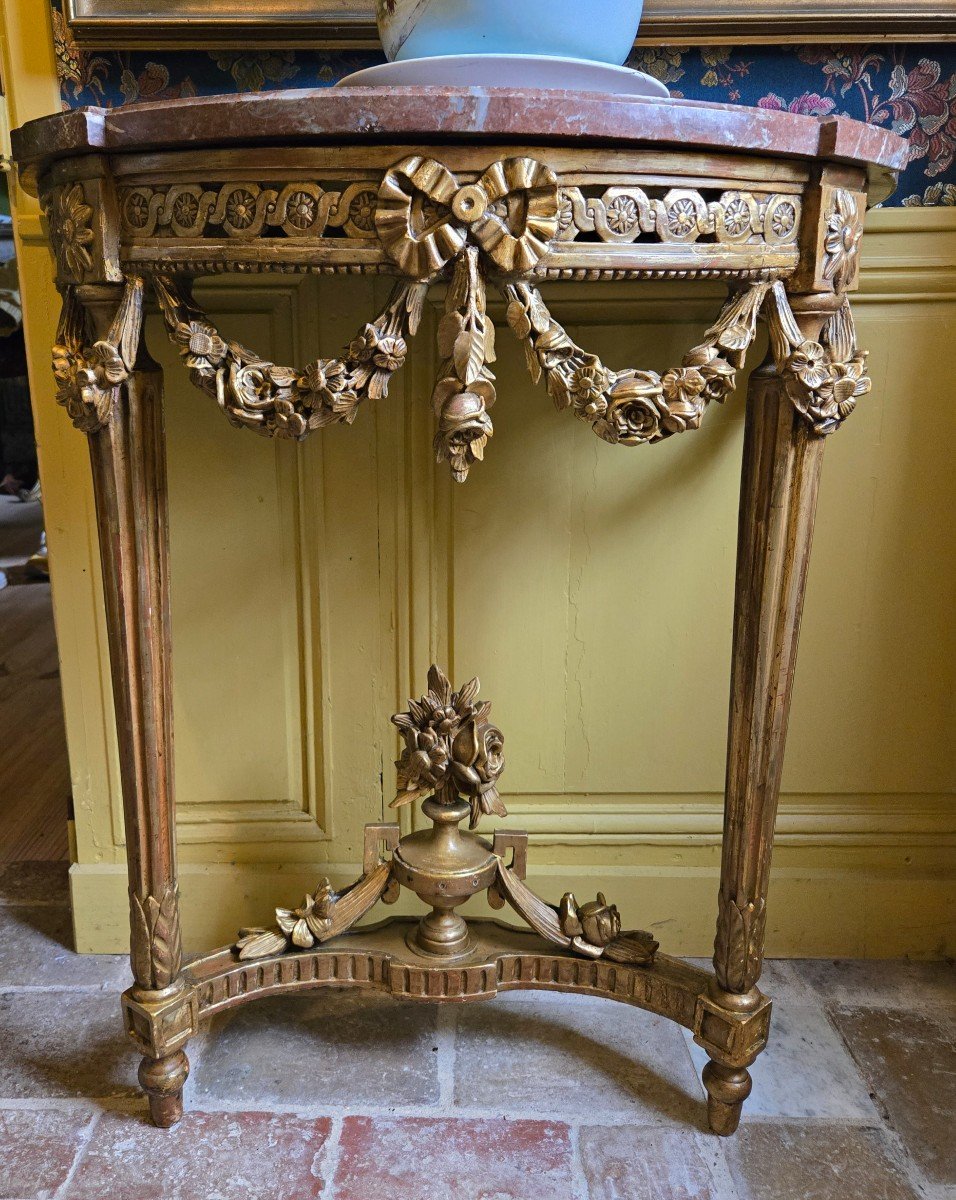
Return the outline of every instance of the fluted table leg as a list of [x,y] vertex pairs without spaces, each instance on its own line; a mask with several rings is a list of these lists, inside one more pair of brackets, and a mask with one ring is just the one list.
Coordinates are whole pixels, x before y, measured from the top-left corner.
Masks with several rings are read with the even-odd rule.
[[[175,844],[171,711],[169,598],[162,372],[141,347],[128,379],[117,387],[108,421],[89,435],[104,583],[112,679],[120,756],[130,888],[132,988],[123,996],[127,1030],[144,1055],[139,1074],[154,1124],[167,1128],[182,1116],[182,1090],[190,1068],[183,1048],[193,1029],[192,1014],[180,974],[182,960]],[[112,322],[122,289],[106,285],[79,289],[79,296],[100,338]]]
[[[824,443],[794,408],[782,380],[771,365],[754,372],[749,387],[741,489],[736,579],[732,674],[722,860],[714,964],[716,975],[712,1001],[729,1012],[745,1014],[766,1003],[756,986],[762,966],[770,860],[796,654]],[[752,1089],[748,1067],[763,1047],[760,1043],[732,1059],[712,1056],[704,1072],[710,1127],[720,1135],[731,1135],[738,1126],[742,1105]],[[805,337],[815,339],[834,302],[832,297],[793,299],[793,308]]]

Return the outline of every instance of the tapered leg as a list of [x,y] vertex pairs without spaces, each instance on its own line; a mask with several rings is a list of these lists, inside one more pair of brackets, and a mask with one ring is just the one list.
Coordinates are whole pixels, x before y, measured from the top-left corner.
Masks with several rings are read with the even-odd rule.
[[[192,1031],[192,1017],[187,993],[181,979],[181,944],[176,865],[172,758],[168,565],[161,371],[141,347],[133,370],[115,392],[108,420],[89,436],[104,582],[111,666],[120,757],[130,886],[132,988],[123,996],[127,1030],[144,1056],[138,1076],[147,1094],[153,1123],[167,1128],[182,1116],[182,1088],[188,1074],[188,1061],[182,1050]],[[99,337],[104,337],[117,309],[118,289],[105,286],[81,290],[81,298]]]
[[[738,539],[731,694],[722,861],[714,961],[716,980],[711,999],[724,1010],[743,1015],[766,1003],[756,987],[761,972],[770,859],[796,653],[824,443],[794,409],[781,379],[771,367],[762,367],[751,378],[746,419]],[[763,1047],[761,1042],[726,1056],[707,1047],[712,1059],[704,1073],[711,1129],[727,1136],[737,1129],[743,1102],[752,1089],[747,1068]],[[806,337],[815,339],[827,314],[828,297],[793,305]]]

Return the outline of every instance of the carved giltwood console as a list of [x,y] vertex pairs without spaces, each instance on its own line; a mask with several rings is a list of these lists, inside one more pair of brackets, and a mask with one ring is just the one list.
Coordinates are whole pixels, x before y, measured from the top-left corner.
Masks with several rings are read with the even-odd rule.
[[[886,196],[906,154],[899,137],[850,121],[718,106],[560,93],[394,89],[386,94],[355,89],[190,100],[68,113],[33,122],[13,135],[21,178],[42,198],[64,305],[53,358],[58,400],[90,442],[105,584],[128,845],[133,985],[123,996],[127,1030],[143,1056],[140,1075],[155,1123],[168,1127],[181,1116],[187,1042],[203,1018],[261,995],[337,984],[373,988],[411,999],[469,1002],[517,987],[595,994],[662,1013],[690,1029],[711,1060],[704,1073],[712,1129],[732,1134],[751,1086],[748,1068],[766,1044],[771,1002],[759,991],[771,846],[798,632],[823,446],[871,388],[850,312],[866,205]],[[434,392],[435,453],[461,483],[491,448],[495,331],[486,309],[489,286],[504,295],[508,324],[552,398],[612,445],[632,447],[698,428],[710,404],[730,397],[761,319],[768,325],[770,351],[749,383],[740,514],[723,850],[713,974],[662,954],[649,933],[623,932],[616,908],[605,901],[546,903],[524,883],[528,837],[499,831],[489,843],[458,823],[505,811],[498,789],[504,741],[474,680],[457,689],[433,666],[426,694],[394,718],[404,740],[396,805],[420,800],[434,828],[400,838],[394,823],[369,824],[361,875],[339,895],[324,882],[298,908],[277,909],[275,925],[241,931],[235,944],[182,965],[175,850],[162,376],[142,342],[143,305],[151,293],[193,382],[236,425],[269,437],[301,439],[380,400],[406,357],[430,285],[447,282]],[[295,367],[269,362],[216,327],[191,296],[193,276],[224,272],[386,273],[396,279],[390,298],[340,353]],[[574,341],[548,309],[541,288],[554,280],[720,279],[728,298],[680,363],[662,371],[607,364]],[[424,918],[354,928],[378,901],[392,901],[408,887],[432,908]],[[516,911],[531,930],[463,918],[456,910],[478,891]]]

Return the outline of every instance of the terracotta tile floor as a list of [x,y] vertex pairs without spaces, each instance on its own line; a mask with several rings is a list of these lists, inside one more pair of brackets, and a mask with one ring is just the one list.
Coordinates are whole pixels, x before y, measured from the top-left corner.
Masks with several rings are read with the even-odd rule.
[[116,991],[127,979],[124,957],[79,958],[69,951],[64,867],[57,864],[0,866],[0,1200],[515,1200],[956,1200],[956,972],[950,964],[779,962],[768,964],[765,985],[776,1001],[771,1046],[755,1066],[755,1085],[739,1135],[724,1141],[706,1133],[699,1053],[681,1029],[636,1010],[584,998],[514,994],[461,1010],[400,1004],[383,997],[330,992],[261,1001],[222,1019],[192,1045],[187,1118],[172,1132],[149,1127],[135,1083],[136,1056],[123,1042]]

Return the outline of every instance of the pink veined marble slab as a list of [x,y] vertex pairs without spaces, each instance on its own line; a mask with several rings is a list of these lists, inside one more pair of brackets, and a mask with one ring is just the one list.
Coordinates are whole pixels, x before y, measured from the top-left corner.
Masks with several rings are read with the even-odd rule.
[[889,131],[841,117],[816,117],[739,106],[556,90],[420,87],[288,90],[126,105],[116,109],[84,108],[31,121],[12,134],[14,157],[27,171],[27,182],[52,159],[88,152],[126,152],[260,144],[284,144],[406,140],[417,141],[506,139],[556,144],[587,142],[620,147],[649,147],[741,152],[776,157],[818,158],[881,169],[887,177],[876,186],[884,195],[893,185],[887,174],[904,167],[907,142]]

